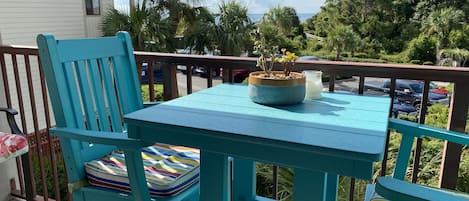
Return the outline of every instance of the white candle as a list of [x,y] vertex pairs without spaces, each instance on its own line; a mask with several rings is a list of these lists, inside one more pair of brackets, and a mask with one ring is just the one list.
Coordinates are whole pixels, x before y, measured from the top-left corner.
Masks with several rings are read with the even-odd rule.
[[317,99],[321,98],[321,93],[323,89],[322,78],[322,72],[320,71],[313,71],[309,70],[307,71],[303,71],[303,73],[306,77],[306,94],[305,98],[308,99]]

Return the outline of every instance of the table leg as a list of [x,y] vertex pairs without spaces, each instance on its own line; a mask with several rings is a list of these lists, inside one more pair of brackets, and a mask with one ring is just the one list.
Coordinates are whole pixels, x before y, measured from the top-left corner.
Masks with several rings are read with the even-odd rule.
[[[128,172],[129,180],[132,191],[133,197],[134,195],[134,200],[139,201],[146,201],[150,200],[150,196],[144,172],[144,168],[141,154],[141,150],[124,150],[126,163]],[[136,180],[131,179],[135,178]]]
[[326,200],[336,201],[337,199],[338,187],[338,183],[339,177],[337,174],[327,173],[327,179],[326,196]]
[[256,167],[254,161],[237,158],[233,158],[233,167],[234,165],[233,172],[233,200],[236,201],[254,200],[256,195]]
[[230,183],[229,164],[228,157],[225,155],[217,153],[201,150],[200,157],[201,157],[200,174],[200,201],[230,201]]
[[337,192],[338,176],[335,174],[330,174],[322,172],[311,171],[302,169],[294,169],[294,190],[293,197],[295,201],[335,201],[337,198]]

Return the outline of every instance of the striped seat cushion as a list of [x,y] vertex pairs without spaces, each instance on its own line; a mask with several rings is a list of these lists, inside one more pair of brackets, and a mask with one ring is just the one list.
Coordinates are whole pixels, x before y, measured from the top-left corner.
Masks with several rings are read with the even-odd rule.
[[19,135],[0,132],[0,163],[1,163],[10,159],[14,157],[19,156],[23,154],[28,152],[28,142],[26,138],[26,137]]
[[[157,144],[142,149],[142,155],[147,182],[150,191],[151,197],[160,197],[173,196],[199,181],[199,171],[200,157],[199,150],[185,147],[162,144]],[[118,190],[129,192],[130,190],[129,184],[123,151],[117,150],[99,159],[88,162],[85,169],[89,183],[93,185]]]

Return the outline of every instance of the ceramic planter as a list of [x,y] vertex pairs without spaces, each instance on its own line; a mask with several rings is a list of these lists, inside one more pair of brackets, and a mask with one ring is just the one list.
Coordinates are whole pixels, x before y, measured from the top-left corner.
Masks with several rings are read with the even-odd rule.
[[[269,105],[288,105],[300,103],[304,100],[305,96],[305,77],[301,73],[291,72],[291,79],[281,79],[261,76],[265,73],[263,71],[259,71],[250,73],[249,77],[248,94],[252,101],[260,104]],[[283,74],[283,71],[274,71],[273,74],[278,75]]]

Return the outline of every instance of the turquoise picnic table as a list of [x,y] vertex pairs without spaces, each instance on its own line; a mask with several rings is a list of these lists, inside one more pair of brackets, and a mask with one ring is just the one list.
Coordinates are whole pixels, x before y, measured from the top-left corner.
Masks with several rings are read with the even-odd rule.
[[[338,175],[348,176],[363,179],[371,179],[373,171],[373,163],[382,160],[386,137],[390,104],[390,98],[333,93],[322,93],[322,98],[317,100],[306,100],[301,104],[286,106],[267,106],[254,103],[249,99],[246,85],[222,84],[214,87],[125,115],[124,119],[127,124],[129,137],[141,139],[145,141],[158,142],[199,148],[201,153],[200,180],[200,201],[222,201],[235,200],[258,201],[271,200],[255,195],[255,161],[294,168],[294,192],[293,197],[295,201],[324,200],[337,200]],[[233,160],[233,176],[230,175],[229,157]]]

